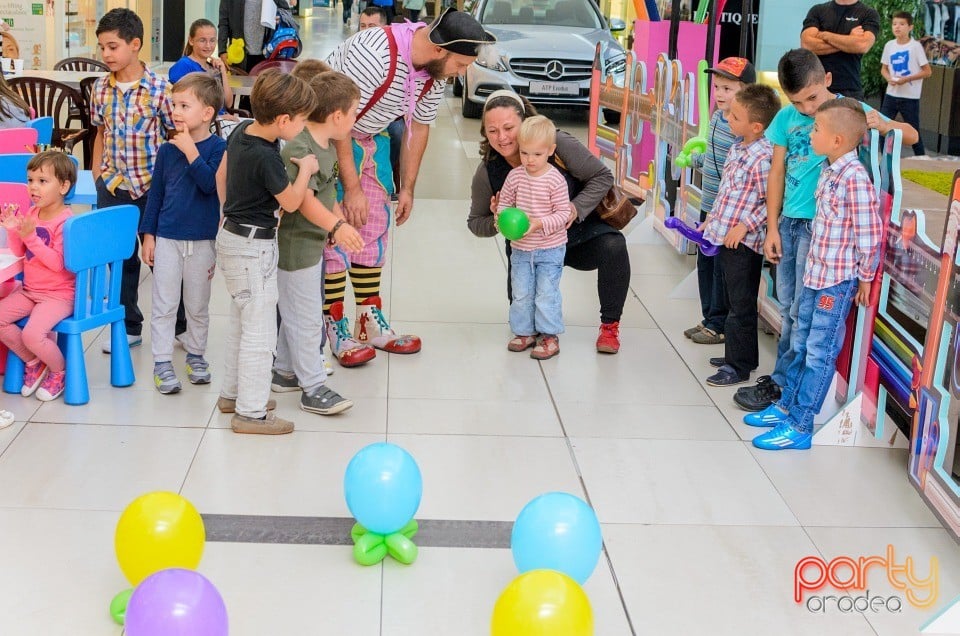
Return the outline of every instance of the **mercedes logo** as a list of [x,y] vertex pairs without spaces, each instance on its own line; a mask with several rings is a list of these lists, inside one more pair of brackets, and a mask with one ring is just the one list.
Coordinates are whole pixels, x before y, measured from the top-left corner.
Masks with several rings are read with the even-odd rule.
[[552,60],[546,64],[545,70],[547,78],[554,80],[560,79],[564,73],[564,66],[559,60]]

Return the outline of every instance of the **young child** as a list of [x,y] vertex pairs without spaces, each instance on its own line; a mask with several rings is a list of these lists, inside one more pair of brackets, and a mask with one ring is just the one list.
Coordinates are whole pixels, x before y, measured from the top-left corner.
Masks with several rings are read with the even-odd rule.
[[[764,256],[776,266],[776,294],[781,307],[781,331],[775,368],[771,376],[760,376],[756,385],[739,389],[734,397],[735,403],[746,411],[761,411],[779,399],[786,371],[792,361],[791,334],[801,292],[805,265],[810,244],[811,224],[816,212],[815,192],[824,157],[811,150],[810,137],[816,111],[824,103],[839,97],[828,91],[831,79],[816,54],[804,49],[794,49],[783,55],[778,66],[779,83],[791,102],[777,114],[766,133],[774,147],[767,193],[767,235],[764,242]],[[903,131],[903,143],[915,143],[919,138],[916,130],[907,124],[889,120],[861,102],[869,128],[876,128],[882,136],[895,127]]]
[[758,367],[757,301],[762,265],[763,230],[766,222],[766,192],[773,147],[763,133],[780,109],[780,101],[774,90],[768,86],[752,84],[737,92],[729,108],[727,116],[731,132],[742,139],[732,145],[726,160],[717,198],[704,227],[704,238],[716,245],[722,245],[719,255],[729,311],[724,325],[725,349],[723,358],[711,358],[710,363],[720,369],[705,381],[712,386],[729,386],[746,382],[751,372]]
[[17,92],[12,89],[0,73],[0,129],[5,128],[20,128],[26,126],[31,118],[31,109]]
[[[16,256],[23,256],[23,286],[0,301],[0,341],[26,363],[21,394],[26,397],[35,394],[40,401],[52,401],[63,393],[65,385],[65,361],[55,339],[50,336],[52,326],[74,313],[75,275],[65,268],[63,252],[63,225],[72,213],[63,200],[78,177],[74,162],[64,152],[47,150],[31,158],[27,166],[27,187],[33,207],[22,216],[15,210],[5,208],[0,216],[0,222],[6,230],[9,248]],[[26,315],[30,318],[22,331],[15,323]]]
[[220,202],[217,191],[216,177],[227,143],[210,132],[210,126],[223,99],[223,93],[217,80],[207,74],[193,73],[185,76],[174,85],[172,94],[173,116],[176,133],[171,140],[160,147],[156,160],[152,186],[140,226],[143,235],[141,255],[142,261],[153,268],[151,344],[154,361],[154,383],[161,394],[179,393],[181,386],[172,364],[176,315],[182,294],[187,317],[187,329],[181,341],[185,351],[188,380],[193,384],[208,384],[212,379],[204,356],[207,344],[211,282],[216,262],[215,243],[220,217]]
[[241,123],[230,137],[226,157],[217,174],[218,188],[225,200],[223,209],[224,219],[216,238],[217,260],[231,298],[230,321],[227,329],[224,378],[218,405],[221,412],[232,413],[231,426],[236,433],[281,434],[293,432],[293,422],[277,417],[272,411],[276,403],[269,399],[272,366],[277,336],[277,207],[290,211],[297,210],[303,202],[310,177],[320,168],[314,155],[290,159],[300,167],[295,183],[290,183],[277,147],[277,139],[292,140],[303,130],[306,118],[317,106],[317,98],[312,88],[300,79],[271,68],[258,76],[251,93],[254,120]]
[[277,276],[281,321],[271,389],[278,392],[301,390],[300,409],[327,416],[352,408],[353,403],[326,385],[327,374],[322,353],[325,327],[323,312],[323,252],[328,236],[349,251],[360,251],[364,245],[359,233],[345,222],[336,201],[336,185],[339,169],[334,141],[348,139],[356,117],[360,95],[358,87],[345,75],[331,71],[316,74],[308,83],[318,98],[318,105],[309,116],[304,130],[281,150],[291,182],[296,182],[301,170],[293,159],[311,155],[316,157],[320,169],[309,179],[307,194],[299,209],[282,217],[278,231],[279,259]]
[[[745,58],[729,57],[722,60],[713,68],[707,70],[712,76],[712,94],[716,103],[716,109],[710,119],[710,127],[706,152],[694,156],[694,163],[702,175],[701,225],[713,209],[728,152],[737,137],[731,130],[727,118],[734,95],[744,87],[757,81],[754,66]],[[697,263],[699,291],[703,320],[696,325],[684,331],[684,335],[699,344],[718,344],[724,342],[724,331],[728,310],[722,272],[722,264],[718,256],[706,256],[698,250]]]
[[[881,113],[892,120],[900,113],[906,123],[919,131],[919,106],[923,79],[931,76],[932,72],[923,48],[911,35],[913,24],[913,17],[909,12],[899,11],[892,15],[892,30],[895,38],[884,45],[881,60],[881,73],[888,83],[886,93],[881,106]],[[922,139],[913,144],[913,150],[915,157],[925,155]]]
[[859,102],[849,98],[826,101],[818,110],[810,137],[812,151],[827,158],[815,194],[817,205],[796,322],[793,327],[791,364],[786,370],[781,399],[763,412],[765,418],[746,416],[757,420],[753,425],[776,427],[752,439],[753,445],[763,450],[810,449],[813,432],[813,421],[827,394],[844,339],[845,321],[852,303],[863,305],[869,302],[871,283],[875,276],[883,227],[878,212],[877,198],[868,174],[859,161],[856,150],[867,127],[866,117]]
[[507,207],[518,207],[526,213],[530,221],[529,229],[522,238],[511,242],[511,279],[513,298],[509,312],[509,321],[514,337],[508,342],[508,350],[518,352],[533,347],[531,357],[542,361],[559,354],[558,335],[563,332],[562,307],[559,285],[566,249],[566,222],[570,214],[570,200],[565,178],[547,161],[556,150],[556,127],[547,117],[536,115],[523,120],[518,135],[521,165],[509,172],[499,197],[497,216]]
[[[174,129],[168,82],[145,66],[138,58],[144,31],[141,19],[130,9],[118,8],[110,11],[101,18],[96,30],[101,56],[111,72],[96,82],[92,91],[90,109],[91,122],[97,129],[92,155],[92,169],[96,183],[98,208],[131,203],[137,206],[142,216],[146,206],[157,154],[168,130]],[[137,304],[141,262],[135,244],[132,255],[124,261],[121,286],[121,302],[125,308],[125,326],[130,346],[140,346],[143,316]],[[110,352],[110,341],[106,340],[102,348],[105,353]]]

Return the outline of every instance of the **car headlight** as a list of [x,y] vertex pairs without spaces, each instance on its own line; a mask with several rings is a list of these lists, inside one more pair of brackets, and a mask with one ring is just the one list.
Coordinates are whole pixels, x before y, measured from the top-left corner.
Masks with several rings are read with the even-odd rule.
[[500,54],[498,49],[493,45],[486,45],[481,47],[476,62],[479,66],[500,72],[505,72],[508,70],[504,58]]
[[626,56],[619,56],[621,57],[611,58],[606,61],[606,73],[612,75],[617,75],[625,73],[626,69]]

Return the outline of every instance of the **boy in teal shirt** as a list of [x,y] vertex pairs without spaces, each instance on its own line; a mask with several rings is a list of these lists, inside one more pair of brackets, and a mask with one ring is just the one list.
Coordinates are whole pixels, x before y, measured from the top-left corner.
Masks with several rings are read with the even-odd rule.
[[[797,310],[811,236],[811,224],[816,212],[815,193],[825,157],[815,154],[811,148],[810,137],[816,111],[824,102],[839,97],[829,91],[831,78],[816,55],[806,49],[794,49],[786,53],[779,62],[778,77],[781,87],[791,102],[777,114],[766,133],[774,148],[767,192],[767,235],[764,245],[766,259],[777,265],[776,286],[777,298],[781,306],[781,331],[775,368],[771,375],[759,377],[756,386],[739,389],[733,398],[736,404],[747,411],[762,411],[779,399],[786,371],[792,361],[790,337]],[[914,144],[920,136],[912,126],[889,120],[861,101],[870,128],[876,128],[882,136],[895,127],[903,131],[903,144]]]

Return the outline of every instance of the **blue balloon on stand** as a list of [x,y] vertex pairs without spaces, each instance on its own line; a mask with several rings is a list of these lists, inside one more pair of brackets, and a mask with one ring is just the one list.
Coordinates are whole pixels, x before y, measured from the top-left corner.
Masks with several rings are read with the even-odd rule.
[[422,494],[422,477],[415,460],[405,449],[390,443],[375,443],[361,449],[349,462],[344,479],[344,495],[350,512],[363,527],[376,534],[387,535],[397,532],[413,519],[419,506]]
[[514,525],[511,537],[511,547],[514,561],[520,573],[538,569],[549,569],[564,573],[582,585],[590,576],[598,563],[602,547],[601,529],[596,514],[588,504],[576,496],[561,492],[552,492],[537,497],[528,503],[520,513]]

